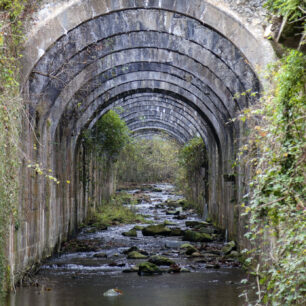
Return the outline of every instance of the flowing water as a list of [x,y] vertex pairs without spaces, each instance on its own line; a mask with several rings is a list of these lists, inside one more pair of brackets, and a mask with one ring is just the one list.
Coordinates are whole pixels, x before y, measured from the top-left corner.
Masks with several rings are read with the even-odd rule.
[[[70,305],[85,306],[107,305],[126,306],[196,306],[200,305],[213,306],[238,306],[244,304],[244,300],[238,297],[243,290],[240,283],[241,279],[245,278],[245,274],[239,267],[235,267],[236,261],[214,263],[218,258],[203,259],[185,255],[179,247],[184,243],[181,236],[172,237],[156,236],[143,236],[141,231],[137,231],[137,237],[125,237],[121,234],[133,228],[136,224],[111,226],[105,231],[92,232],[87,226],[77,236],[77,240],[92,241],[99,245],[99,251],[67,253],[49,259],[40,269],[36,277],[38,286],[16,288],[16,293],[10,294],[7,299],[7,306],[66,306]],[[171,199],[179,199],[177,195],[173,194],[173,186],[166,184],[155,185],[159,190],[155,191],[149,190],[144,192],[151,197],[151,203],[143,202],[135,207],[140,214],[149,215],[148,219],[160,224],[166,220],[174,222],[176,227],[186,230],[185,221],[190,220],[200,220],[194,212],[184,212],[188,219],[178,221],[177,216],[167,215],[165,209],[159,204]],[[185,268],[186,272],[176,273],[164,273],[160,275],[146,276],[140,276],[136,273],[122,273],[130,270],[131,266],[144,261],[137,259],[128,259],[124,251],[134,246],[151,254],[160,254],[174,260],[180,267]],[[223,244],[222,240],[216,242],[202,244],[194,243],[199,249],[207,248],[206,253],[217,253]],[[124,293],[119,296],[108,297],[103,295],[110,288],[118,288]],[[138,190],[129,190],[130,194]],[[105,255],[99,257],[102,251]]]

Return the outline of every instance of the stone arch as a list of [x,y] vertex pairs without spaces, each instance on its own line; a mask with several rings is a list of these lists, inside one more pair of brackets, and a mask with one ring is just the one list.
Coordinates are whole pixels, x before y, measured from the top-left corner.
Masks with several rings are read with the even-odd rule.
[[[209,193],[208,204],[211,215],[219,226],[228,229],[230,235],[235,236],[238,230],[235,221],[233,202],[239,197],[239,176],[236,181],[225,179],[233,177],[231,163],[237,148],[236,138],[241,134],[241,127],[236,123],[228,123],[240,110],[254,101],[249,93],[237,99],[235,93],[249,90],[259,92],[261,85],[258,78],[259,69],[273,59],[273,53],[269,44],[261,39],[256,30],[247,29],[238,18],[216,7],[218,1],[188,0],[72,0],[55,8],[44,20],[40,19],[32,32],[28,33],[23,59],[22,80],[23,93],[28,102],[27,107],[30,123],[24,127],[24,134],[30,145],[25,149],[30,159],[39,161],[43,167],[55,169],[55,174],[63,182],[69,179],[71,184],[54,185],[40,178],[31,178],[30,170],[23,169],[24,177],[29,178],[24,183],[25,188],[34,192],[23,195],[20,207],[21,212],[28,206],[35,207],[35,212],[29,213],[18,234],[20,240],[31,226],[31,242],[25,239],[25,246],[16,252],[16,269],[22,268],[26,263],[39,258],[51,251],[55,245],[70,234],[86,216],[88,211],[88,196],[81,186],[77,164],[83,154],[79,136],[83,129],[91,126],[109,109],[118,105],[126,106],[132,104],[130,115],[126,119],[136,132],[142,133],[163,130],[184,142],[198,132],[207,144],[209,159]],[[157,106],[168,112],[166,116],[158,115]],[[155,109],[145,106],[144,99],[154,104]],[[146,121],[137,120],[138,114],[148,116]],[[34,125],[35,134],[31,131]],[[37,150],[33,150],[34,143]]]

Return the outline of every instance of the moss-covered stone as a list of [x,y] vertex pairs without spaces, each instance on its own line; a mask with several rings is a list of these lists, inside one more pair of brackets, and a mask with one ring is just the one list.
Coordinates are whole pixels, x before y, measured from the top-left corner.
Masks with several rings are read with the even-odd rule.
[[123,232],[122,234],[123,236],[132,237],[137,237],[137,233],[136,229],[132,228],[134,229],[129,230],[131,231]]
[[190,227],[195,228],[195,227],[199,228],[207,226],[211,225],[210,224],[204,221],[186,221],[185,223],[187,227]]
[[230,253],[230,252],[236,248],[236,244],[235,241],[231,241],[229,242],[222,248],[222,252],[226,255]]
[[184,241],[201,242],[211,242],[213,240],[211,235],[205,233],[201,233],[193,231],[186,231],[184,234],[183,239]]
[[140,231],[145,227],[138,225],[136,225],[136,227],[135,225],[133,229],[137,230],[135,231]]
[[127,258],[130,259],[144,259],[148,258],[148,256],[140,253],[141,252],[133,251],[129,253],[128,254]]
[[160,225],[152,225],[145,227],[142,231],[143,235],[146,236],[164,235],[170,235],[171,231],[172,230],[162,224],[158,224]]
[[184,231],[180,228],[176,227],[178,228],[175,228],[171,229],[170,237],[171,236],[180,236],[184,235]]
[[176,263],[172,260],[164,256],[157,255],[153,255],[155,256],[150,257],[149,262],[159,266],[162,265],[169,266],[173,264],[175,264]]
[[142,276],[149,275],[157,274],[161,274],[162,272],[157,265],[154,264],[150,262],[142,262],[138,267],[138,274]]

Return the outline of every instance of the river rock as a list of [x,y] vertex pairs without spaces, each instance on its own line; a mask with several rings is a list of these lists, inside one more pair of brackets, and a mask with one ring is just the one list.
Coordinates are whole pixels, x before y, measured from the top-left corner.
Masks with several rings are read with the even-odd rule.
[[142,231],[143,235],[146,236],[164,235],[166,235],[164,236],[170,235],[171,231],[172,230],[167,227],[166,227],[162,224],[158,224],[160,225],[152,225],[145,227]]
[[184,231],[180,228],[176,227],[178,228],[175,228],[171,229],[170,237],[171,236],[180,236],[184,235]]
[[107,254],[105,253],[96,253],[98,254],[94,254],[93,257],[98,258],[107,258]]
[[166,226],[172,226],[176,225],[176,223],[168,220],[166,220],[162,223]]
[[207,226],[211,225],[210,224],[204,221],[186,221],[185,223],[187,227],[190,227],[195,228],[195,227],[199,228]]
[[150,257],[149,262],[154,264],[158,266],[169,266],[173,264],[175,264],[176,263],[172,260],[164,256],[157,255],[153,255],[155,256]]
[[181,271],[181,267],[179,265],[174,263],[175,264],[171,264],[169,268],[168,273],[179,273]]
[[161,274],[162,272],[158,266],[150,262],[143,262],[138,266],[139,270],[138,271],[138,275],[142,276],[149,275],[157,274]]
[[133,229],[137,230],[135,231],[140,231],[145,227],[138,225],[134,226]]
[[132,266],[128,268],[123,270],[122,272],[125,273],[134,273],[139,271],[139,268],[136,266]]
[[131,230],[127,232],[123,232],[122,234],[123,236],[132,237],[137,237],[137,233],[136,229],[131,229]]
[[205,233],[201,233],[193,231],[186,231],[184,234],[183,239],[184,241],[201,242],[211,242],[213,240],[211,236],[211,235]]
[[185,250],[186,255],[190,255],[195,252],[199,252],[197,251],[199,250],[190,244],[184,244],[180,247],[183,249],[186,249],[186,252]]
[[130,259],[144,259],[148,258],[148,256],[140,253],[141,252],[133,251],[129,253],[128,254],[127,258]]
[[236,245],[235,241],[231,241],[229,242],[222,248],[222,252],[226,255],[230,253],[232,250],[236,249]]
[[179,215],[180,213],[180,211],[174,210],[167,210],[166,213],[166,215]]
[[122,292],[120,290],[116,289],[110,289],[106,291],[103,295],[109,297],[122,295]]
[[203,255],[199,252],[194,252],[190,255],[193,257],[203,257]]
[[180,220],[184,220],[188,218],[187,217],[186,215],[177,215],[179,216],[175,216],[174,219]]

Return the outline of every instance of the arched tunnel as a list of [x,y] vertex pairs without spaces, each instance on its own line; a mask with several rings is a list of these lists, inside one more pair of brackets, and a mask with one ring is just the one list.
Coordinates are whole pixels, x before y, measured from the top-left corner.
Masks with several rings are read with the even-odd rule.
[[174,1],[162,0],[150,0],[102,1],[89,0],[85,1],[72,1],[46,18],[29,33],[23,57],[23,92],[26,100],[29,119],[24,125],[25,150],[28,157],[23,163],[37,162],[42,169],[52,169],[52,174],[61,182],[57,184],[38,175],[34,175],[31,168],[24,167],[22,200],[20,206],[21,213],[25,211],[21,228],[16,234],[11,233],[11,248],[14,248],[14,237],[21,242],[12,256],[11,262],[15,263],[15,270],[48,254],[62,241],[86,218],[90,203],[96,200],[84,188],[78,171],[85,153],[80,144],[80,136],[83,130],[94,126],[95,122],[110,109],[121,107],[124,111],[121,116],[135,135],[153,134],[164,131],[181,143],[185,143],[195,135],[201,136],[206,144],[208,159],[208,188],[207,203],[210,214],[218,226],[227,230],[232,237],[239,237],[239,228],[236,204],[241,196],[243,179],[238,170],[232,167],[240,143],[239,138],[244,129],[241,124],[233,120],[241,110],[254,102],[261,89],[258,72],[272,57],[271,48],[264,41],[260,40],[228,12],[221,11],[214,3],[219,1],[185,0]]

